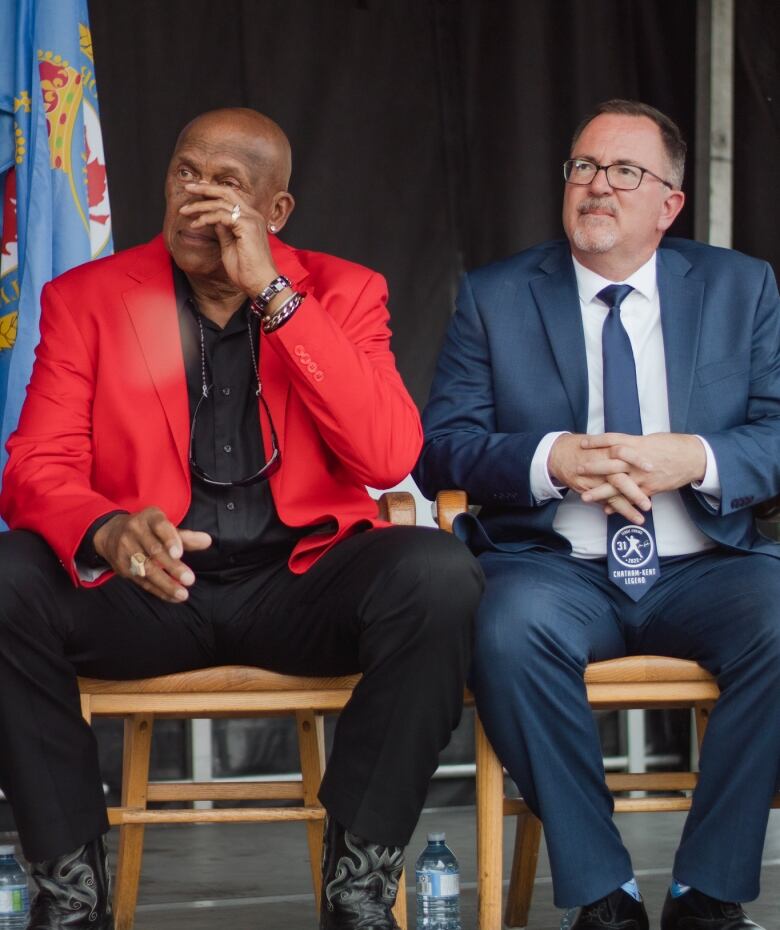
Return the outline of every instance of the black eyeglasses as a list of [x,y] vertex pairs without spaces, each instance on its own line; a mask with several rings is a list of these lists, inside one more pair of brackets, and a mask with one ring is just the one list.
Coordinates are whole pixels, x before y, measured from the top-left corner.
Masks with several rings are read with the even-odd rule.
[[200,332],[201,366],[202,381],[201,394],[192,416],[190,439],[188,453],[188,460],[191,471],[199,480],[211,486],[224,488],[233,487],[245,487],[269,478],[278,471],[281,465],[281,452],[279,448],[277,436],[269,407],[263,395],[249,316],[247,318],[247,327],[251,357],[257,383],[256,394],[263,406],[269,423],[272,455],[257,472],[243,479],[230,481],[222,481],[212,477],[195,460],[194,450],[197,416],[204,401],[208,399],[213,389],[213,385],[206,386],[206,365],[203,326],[199,314],[197,320]]
[[213,384],[203,392],[193,412],[188,457],[189,465],[192,473],[201,481],[212,486],[225,488],[232,487],[245,487],[269,478],[278,471],[281,465],[281,452],[278,446],[278,441],[268,405],[261,392],[258,396],[266,413],[270,427],[271,455],[267,462],[254,474],[240,480],[222,481],[212,477],[195,461],[194,450],[194,441],[198,411],[203,403],[209,396]]
[[672,190],[674,186],[669,182],[647,169],[632,164],[616,163],[609,165],[599,165],[586,159],[568,159],[563,166],[564,177],[567,183],[578,185],[586,185],[591,183],[600,170],[604,170],[607,182],[613,188],[619,190],[633,190],[638,188],[646,174],[657,180]]

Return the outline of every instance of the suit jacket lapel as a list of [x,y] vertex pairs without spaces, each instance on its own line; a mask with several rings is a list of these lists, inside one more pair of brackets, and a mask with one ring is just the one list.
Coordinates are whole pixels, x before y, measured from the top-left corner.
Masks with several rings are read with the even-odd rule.
[[657,274],[667,377],[670,426],[672,432],[685,432],[699,344],[699,335],[705,283],[687,274],[691,267],[690,262],[679,253],[671,249],[659,248]]
[[148,370],[168,422],[183,469],[188,474],[189,407],[181,341],[172,274],[172,263],[160,237],[156,237],[143,252],[138,263],[129,274],[137,283],[122,294]]
[[573,265],[566,246],[562,245],[559,250],[546,257],[540,266],[545,275],[531,279],[530,286],[554,356],[559,374],[571,406],[576,431],[585,433],[587,429],[588,407],[588,380],[586,352],[581,311]]

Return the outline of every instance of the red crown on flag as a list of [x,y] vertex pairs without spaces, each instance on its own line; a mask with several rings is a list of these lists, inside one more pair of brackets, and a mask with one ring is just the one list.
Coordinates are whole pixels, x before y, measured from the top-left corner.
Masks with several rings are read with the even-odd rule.
[[41,87],[48,125],[51,167],[70,174],[72,170],[72,140],[76,116],[81,105],[83,93],[81,73],[73,68],[59,56],[50,51],[44,52],[39,49],[38,54]]

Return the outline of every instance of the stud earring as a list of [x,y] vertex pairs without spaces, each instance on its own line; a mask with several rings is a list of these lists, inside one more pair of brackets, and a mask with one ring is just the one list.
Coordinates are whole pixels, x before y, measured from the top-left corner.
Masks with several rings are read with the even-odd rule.
[[273,233],[275,233],[277,229],[277,227],[273,224],[269,224],[268,226],[268,230]]

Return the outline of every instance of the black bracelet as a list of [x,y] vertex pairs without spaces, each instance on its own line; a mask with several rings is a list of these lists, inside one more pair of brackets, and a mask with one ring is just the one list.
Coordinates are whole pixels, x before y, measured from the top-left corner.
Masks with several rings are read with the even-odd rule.
[[267,334],[274,332],[290,319],[301,305],[305,295],[295,292],[292,297],[287,300],[273,315],[265,317],[261,325],[264,333]]

